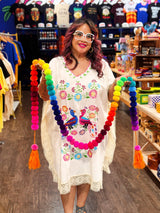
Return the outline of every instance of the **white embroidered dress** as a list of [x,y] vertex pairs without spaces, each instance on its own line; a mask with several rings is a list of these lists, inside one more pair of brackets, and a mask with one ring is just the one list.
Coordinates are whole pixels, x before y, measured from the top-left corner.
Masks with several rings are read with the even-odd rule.
[[[79,76],[75,76],[65,65],[65,61],[63,57],[56,57],[50,61],[50,67],[52,71],[53,80],[55,88],[58,104],[61,111],[62,118],[70,134],[76,141],[86,143],[93,140],[103,128],[109,111],[108,91],[108,87],[113,83],[114,79],[113,73],[105,60],[103,60],[103,77],[99,78],[96,71],[89,66],[85,73]],[[109,165],[112,161],[115,148],[115,123],[113,122],[112,127],[103,140],[97,147],[92,150],[81,150],[72,146],[66,139],[66,138],[61,135],[59,127],[54,119],[54,115],[50,101],[45,101],[43,107],[41,129],[42,144],[45,156],[49,164],[49,168],[53,175],[53,180],[58,183],[58,188],[61,194],[65,194],[69,192],[72,185],[79,185],[85,183],[91,184],[91,190],[96,191],[102,190],[103,176],[103,170],[110,174]]]

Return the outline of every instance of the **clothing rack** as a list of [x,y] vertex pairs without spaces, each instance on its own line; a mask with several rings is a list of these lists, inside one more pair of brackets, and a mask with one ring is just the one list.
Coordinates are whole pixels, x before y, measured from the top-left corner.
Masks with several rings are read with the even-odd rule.
[[[22,97],[21,92],[21,81],[19,81],[18,84],[13,86],[13,90],[14,98],[15,102],[19,101],[19,103],[22,107],[22,100],[21,102]],[[17,33],[13,34],[0,32],[0,35],[4,36],[15,37],[15,40],[18,41],[18,34]],[[13,116],[15,119],[15,115],[13,110]],[[17,107],[17,103],[15,104],[16,106],[15,109]]]
[[16,32],[15,34],[5,33],[0,32],[0,35],[8,36],[12,37],[15,36],[17,41],[18,41],[18,34]]

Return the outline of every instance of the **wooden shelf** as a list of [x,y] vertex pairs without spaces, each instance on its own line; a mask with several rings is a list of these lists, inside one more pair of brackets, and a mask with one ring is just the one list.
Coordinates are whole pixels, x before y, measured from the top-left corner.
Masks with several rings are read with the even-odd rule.
[[148,166],[148,155],[155,154],[155,152],[153,151],[144,151],[146,152],[142,152],[143,158],[143,159],[145,163],[148,168],[157,179],[159,182],[160,180],[160,179],[157,175],[157,170],[150,169]]

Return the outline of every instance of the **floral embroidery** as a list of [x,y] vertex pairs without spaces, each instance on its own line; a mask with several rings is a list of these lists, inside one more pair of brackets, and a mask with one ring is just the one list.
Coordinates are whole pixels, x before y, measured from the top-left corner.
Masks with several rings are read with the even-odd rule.
[[67,95],[66,91],[62,90],[61,92],[60,90],[60,95],[61,99],[66,99]]
[[83,96],[79,93],[76,93],[74,96],[74,100],[77,101],[81,101],[82,97]]
[[61,152],[63,155],[63,157],[64,161],[73,160],[73,159],[78,160],[79,160],[84,157],[85,158],[91,158],[93,154],[93,152],[97,150],[97,147],[93,148],[95,149],[89,150],[84,150],[82,151],[81,149],[73,147],[67,143],[64,143],[62,148]]

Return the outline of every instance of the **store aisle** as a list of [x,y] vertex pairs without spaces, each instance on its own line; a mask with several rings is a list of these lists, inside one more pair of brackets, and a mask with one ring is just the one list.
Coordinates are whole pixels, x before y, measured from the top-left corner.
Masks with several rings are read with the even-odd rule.
[[[41,168],[38,170],[30,171],[27,166],[33,140],[33,133],[30,127],[31,124],[30,119],[30,91],[22,91],[22,107],[19,106],[15,113],[16,119],[11,118],[11,120],[4,123],[4,128],[0,134],[0,141],[4,141],[5,145],[0,145],[0,213],[63,213],[62,205],[56,184],[52,182],[52,176],[48,168],[47,163],[44,157],[41,145],[40,136],[40,131],[37,132],[37,143],[39,146],[39,151],[41,163]],[[139,172],[132,167],[132,134],[130,120],[128,113],[128,107],[121,103],[119,110],[117,113],[117,145],[114,160],[110,168],[112,172],[111,175],[104,173],[104,189],[97,193],[90,191],[86,207],[89,213],[154,213],[160,212],[160,184],[152,179],[147,169]],[[40,101],[40,106],[42,106],[42,101]]]

